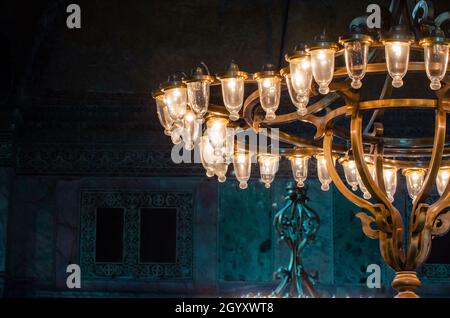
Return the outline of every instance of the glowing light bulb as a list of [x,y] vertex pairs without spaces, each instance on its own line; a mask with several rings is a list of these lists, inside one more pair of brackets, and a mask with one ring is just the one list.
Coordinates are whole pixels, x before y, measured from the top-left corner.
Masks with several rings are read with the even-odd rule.
[[251,157],[250,153],[240,152],[234,154],[233,159],[233,164],[236,177],[239,182],[239,185],[240,189],[246,189],[248,186],[248,180],[250,179],[251,173]]
[[260,168],[261,181],[264,183],[266,188],[270,188],[271,184],[274,180],[277,172],[279,168],[279,162],[280,158],[278,155],[268,154],[262,154],[264,155],[260,155],[258,159]]
[[[320,155],[316,155],[317,165],[317,172],[319,180],[321,183],[321,190],[324,191],[328,191],[330,187],[329,187],[332,181],[328,171],[326,157],[322,154],[318,154]],[[335,158],[333,158],[333,161],[335,161]]]
[[294,178],[297,183],[297,186],[301,188],[304,187],[304,183],[307,178],[308,174],[308,165],[309,157],[307,156],[294,156],[290,158],[292,172]]
[[319,86],[319,92],[324,95],[329,93],[329,85],[333,79],[335,62],[335,49],[317,49],[311,51],[311,63],[312,73],[315,80]]
[[170,116],[173,120],[175,125],[182,128],[183,124],[184,117],[187,111],[187,95],[185,87],[177,87],[175,88],[168,89],[164,91],[165,102],[166,102]]
[[286,74],[285,77],[286,82],[288,89],[289,94],[292,102],[297,109],[297,113],[301,116],[305,116],[307,113],[307,106],[309,102],[310,92],[310,90],[308,90],[303,93],[297,93],[297,92],[293,87],[292,82],[292,78],[290,74]]
[[276,117],[275,113],[279,106],[281,93],[281,80],[277,75],[272,77],[262,78],[258,80],[259,93],[261,106],[266,113],[266,120],[274,120]]
[[[361,178],[359,173],[358,172],[357,178],[359,187],[363,193],[363,197],[368,200],[371,199],[371,195],[367,188],[363,182]],[[369,159],[366,158],[365,161],[370,174],[370,176],[368,176],[372,178],[372,180],[375,180],[376,174],[376,172],[374,164],[368,161]]]
[[383,179],[386,192],[386,193],[388,197],[391,202],[394,202],[394,196],[396,192],[397,184],[397,170],[395,167],[383,166]]
[[234,63],[231,63],[225,73],[219,74],[218,73],[217,78],[221,81],[222,87],[222,92],[224,104],[229,113],[230,113],[229,118],[231,121],[235,121],[239,119],[239,111],[241,110],[244,100],[244,84],[245,80],[248,76],[247,73],[240,71],[238,66]]
[[403,78],[406,74],[408,69],[409,62],[410,48],[410,42],[392,41],[394,42],[385,42],[385,50],[386,60],[388,71],[393,80],[392,84],[395,88],[399,88],[403,86]]
[[371,42],[365,41],[364,42],[358,41],[349,41],[344,43],[345,51],[345,60],[346,64],[347,72],[352,81],[351,85],[354,89],[358,89],[362,87],[362,82],[361,82],[365,75],[367,68],[368,59],[369,43]]
[[411,168],[403,170],[403,174],[406,178],[407,188],[409,195],[412,200],[415,200],[417,196],[420,192],[422,188],[426,172],[426,170],[425,169],[417,168]]
[[303,57],[290,59],[289,61],[292,87],[297,94],[303,94],[309,93],[310,88],[312,83],[312,75],[310,58],[308,55]]
[[226,144],[227,134],[227,128],[228,120],[225,118],[217,117],[213,117],[207,121],[207,133],[209,140],[211,144],[214,149],[214,155],[218,157],[224,155],[223,150]]
[[157,112],[158,118],[162,127],[164,128],[164,134],[168,136],[171,136],[174,122],[169,113],[168,107],[165,101],[165,98],[163,93],[161,92],[157,92],[155,97],[154,97],[156,102],[157,108]]
[[184,126],[182,129],[182,138],[185,144],[185,149],[189,151],[193,150],[196,142],[200,134],[200,124],[196,119],[196,117],[194,113],[190,110],[188,110],[184,118]]
[[200,156],[202,164],[206,171],[206,175],[209,177],[213,177],[215,174],[215,163],[216,161],[214,157],[214,149],[211,145],[209,141],[209,139],[207,135],[200,137]]
[[357,170],[355,161],[347,158],[344,158],[344,159],[340,161],[343,167],[346,181],[351,187],[353,191],[357,191],[358,187],[358,172]]
[[447,186],[450,176],[450,167],[441,167],[436,178],[436,182],[437,190],[440,196],[443,194]]
[[441,87],[441,81],[444,77],[446,73],[449,59],[449,43],[436,43],[430,42],[425,39],[423,43],[421,40],[421,43],[424,48],[425,65],[426,73],[431,82],[429,87],[433,90],[439,90]]

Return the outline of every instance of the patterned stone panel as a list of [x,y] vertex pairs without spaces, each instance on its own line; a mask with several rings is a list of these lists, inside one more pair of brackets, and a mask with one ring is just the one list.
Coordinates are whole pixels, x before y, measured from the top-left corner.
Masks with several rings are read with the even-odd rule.
[[[80,264],[87,279],[114,278],[155,280],[166,279],[193,279],[193,219],[194,197],[193,192],[144,192],[122,191],[108,192],[84,191],[81,195],[81,220],[80,243]],[[172,264],[153,263],[145,264],[139,262],[139,214],[141,208],[173,208],[177,209],[176,222],[176,262]],[[124,208],[124,258],[122,263],[97,263],[95,259],[96,219],[96,211],[98,207],[107,208]]]

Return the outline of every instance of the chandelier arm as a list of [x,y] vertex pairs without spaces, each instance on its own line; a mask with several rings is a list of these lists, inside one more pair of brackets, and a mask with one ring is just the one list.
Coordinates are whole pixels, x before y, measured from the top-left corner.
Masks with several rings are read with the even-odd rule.
[[418,209],[418,205],[425,202],[433,186],[434,186],[437,175],[440,168],[444,149],[446,126],[446,113],[444,110],[440,109],[436,111],[435,128],[435,135],[433,148],[432,152],[432,156],[430,161],[427,174],[423,185],[419,193],[413,203],[413,214]]
[[378,213],[374,207],[372,203],[360,197],[351,191],[344,183],[340,177],[333,163],[333,134],[331,129],[327,129],[324,136],[323,143],[323,147],[324,155],[326,160],[327,168],[329,174],[333,182],[340,192],[343,195],[351,202],[359,207],[369,211],[373,214],[376,219]]

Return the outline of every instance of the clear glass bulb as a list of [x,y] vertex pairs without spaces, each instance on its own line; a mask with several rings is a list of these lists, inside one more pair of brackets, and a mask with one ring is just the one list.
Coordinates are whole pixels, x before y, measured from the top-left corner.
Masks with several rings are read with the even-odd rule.
[[278,172],[279,167],[279,163],[280,157],[277,155],[267,154],[263,154],[265,155],[260,155],[258,159],[260,168],[261,181],[264,183],[266,188],[270,188],[272,182],[274,181],[276,173]]
[[342,161],[342,164],[347,184],[351,186],[353,191],[357,191],[358,187],[358,172],[357,170],[355,161],[347,159]]
[[347,72],[352,81],[351,85],[354,89],[358,89],[362,87],[362,82],[360,81],[364,78],[367,68],[368,59],[369,43],[365,42],[355,41],[345,42],[345,60],[346,64]]
[[182,138],[184,142],[186,150],[190,151],[194,149],[195,145],[200,133],[200,127],[201,125],[196,119],[195,113],[190,110],[188,110],[184,118],[184,125],[182,134]]
[[450,177],[450,167],[441,167],[436,178],[436,182],[437,190],[441,197],[446,188]]
[[215,174],[215,166],[214,149],[211,145],[209,141],[209,139],[207,135],[200,137],[200,157],[202,164],[206,171],[206,175],[209,177],[213,177]]
[[184,117],[187,111],[187,93],[185,87],[178,87],[176,88],[169,89],[164,92],[165,99],[166,105],[167,103],[169,113],[174,122],[177,127],[182,127],[183,125]]
[[307,113],[307,106],[309,102],[310,93],[309,89],[303,93],[297,93],[297,92],[293,87],[290,74],[286,74],[288,75],[285,75],[286,82],[288,89],[289,94],[292,102],[297,109],[297,113],[301,116],[305,116]]
[[335,51],[332,49],[318,49],[310,52],[311,56],[311,61],[312,73],[315,80],[319,86],[319,92],[324,95],[329,93],[329,85],[333,79],[335,62]]
[[297,187],[301,188],[304,187],[304,183],[307,178],[308,174],[308,165],[309,157],[307,156],[296,156],[290,158],[291,165],[293,176],[295,180],[297,183]]
[[403,87],[403,78],[406,74],[408,69],[409,62],[410,48],[410,42],[402,42],[396,41],[394,42],[385,42],[385,50],[386,60],[388,71],[390,75],[393,79],[392,85],[397,88]]
[[209,104],[210,92],[210,81],[196,81],[187,83],[188,101],[191,108],[195,114],[198,120],[203,122],[203,116],[207,113]]
[[207,133],[209,140],[211,144],[214,149],[214,155],[218,157],[223,155],[223,149],[226,145],[227,133],[227,129],[228,119],[219,117],[215,117],[208,120],[207,125]]
[[244,100],[244,79],[240,77],[235,78],[227,78],[221,79],[224,104],[226,108],[230,114],[229,119],[235,121],[239,119],[239,112],[242,107]]
[[[363,193],[363,197],[368,200],[371,199],[371,195],[367,189],[361,178],[359,172],[357,175],[358,184],[360,188]],[[370,162],[365,161],[370,174],[370,177],[373,179],[371,180],[375,180],[376,174],[375,166]]]
[[424,46],[425,66],[427,75],[431,82],[429,87],[433,90],[439,90],[441,87],[441,81],[444,77],[446,73],[449,57],[449,45],[445,44],[433,44]]
[[237,179],[240,183],[239,184],[240,189],[247,189],[248,185],[248,183],[247,183],[250,178],[251,174],[251,157],[250,153],[240,152],[234,154],[233,159],[233,165],[235,174]]
[[215,173],[217,175],[219,183],[223,183],[227,180],[226,176],[228,169],[228,163],[220,162],[219,162],[214,165]]
[[412,200],[416,200],[415,199],[420,192],[422,188],[426,172],[427,171],[425,169],[415,168],[412,169],[405,169],[403,172],[406,178],[407,188],[409,195]]
[[383,166],[383,177],[386,193],[388,197],[391,202],[394,202],[394,196],[396,192],[397,184],[397,170],[395,167]]
[[157,113],[160,123],[164,129],[164,134],[168,136],[171,136],[174,122],[169,113],[167,104],[165,102],[164,94],[162,94],[156,97]]
[[[322,154],[320,154],[316,156],[317,162],[317,171],[318,177],[322,185],[321,188],[322,191],[328,191],[330,187],[328,186],[331,184],[332,180],[329,174],[327,166],[327,162],[325,156]],[[333,161],[335,161],[335,158],[333,158]]]
[[303,95],[309,91],[311,87],[312,81],[311,61],[309,56],[305,56],[298,58],[294,58],[289,61],[292,86],[297,93]]
[[279,106],[281,93],[281,79],[275,76],[273,77],[267,77],[259,79],[258,82],[259,93],[261,106],[266,113],[265,119],[269,121],[274,120],[276,117],[275,113]]

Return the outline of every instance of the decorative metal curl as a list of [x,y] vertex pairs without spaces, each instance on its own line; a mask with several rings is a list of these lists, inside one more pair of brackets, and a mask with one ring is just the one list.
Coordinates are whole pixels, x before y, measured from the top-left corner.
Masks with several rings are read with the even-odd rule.
[[313,286],[318,276],[317,272],[313,273],[309,273],[304,269],[302,255],[304,248],[310,243],[315,240],[316,234],[320,225],[320,219],[317,213],[305,203],[309,200],[306,188],[296,188],[292,183],[287,187],[288,195],[286,198],[287,203],[276,215],[274,221],[274,225],[279,235],[280,241],[285,241],[291,251],[291,258],[288,266],[279,268],[274,274],[275,279],[282,280],[272,294],[279,296],[300,297],[305,296],[310,297],[319,298],[320,296]]

